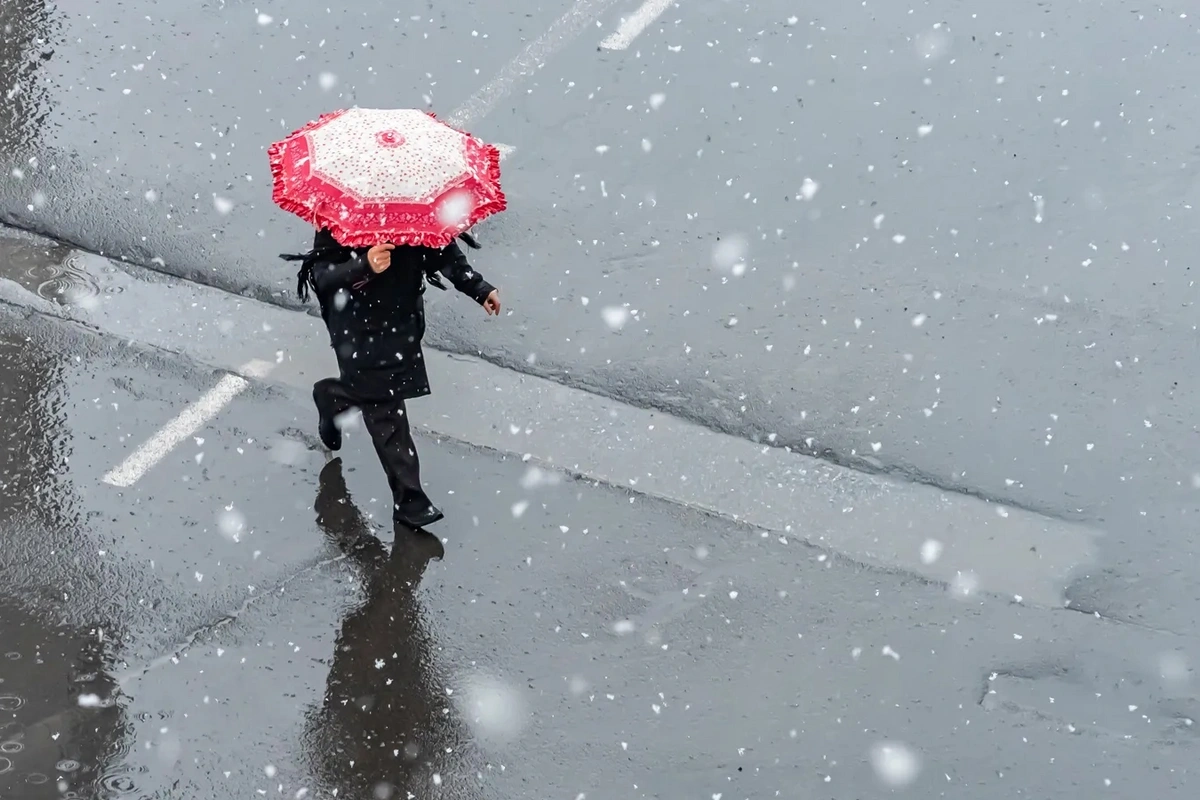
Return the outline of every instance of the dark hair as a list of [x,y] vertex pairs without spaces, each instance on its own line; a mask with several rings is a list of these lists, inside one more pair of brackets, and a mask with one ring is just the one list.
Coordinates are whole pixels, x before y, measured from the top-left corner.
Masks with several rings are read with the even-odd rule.
[[[343,263],[352,256],[353,249],[337,242],[328,228],[316,231],[312,249],[306,253],[298,254],[280,254],[280,258],[286,261],[302,261],[301,266],[297,273],[297,294],[301,302],[307,302],[310,296],[310,290],[315,293],[316,289],[314,270],[316,263],[323,261],[334,263]],[[464,232],[456,237],[473,249],[481,249],[481,246],[471,234]],[[438,280],[437,285],[444,289]]]

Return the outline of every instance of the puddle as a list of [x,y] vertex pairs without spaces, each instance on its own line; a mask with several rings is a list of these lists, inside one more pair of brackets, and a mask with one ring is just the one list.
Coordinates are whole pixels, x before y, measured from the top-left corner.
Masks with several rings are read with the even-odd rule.
[[18,238],[0,237],[0,277],[10,280],[43,299],[66,306],[78,306],[87,308],[102,296],[119,293],[124,290],[119,286],[103,285],[85,267],[85,256],[66,246],[40,244]]

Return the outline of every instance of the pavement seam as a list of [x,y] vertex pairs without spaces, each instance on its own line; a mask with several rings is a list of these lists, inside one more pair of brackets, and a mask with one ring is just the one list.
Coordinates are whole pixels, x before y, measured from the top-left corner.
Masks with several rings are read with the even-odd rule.
[[[768,533],[776,534],[778,542],[786,547],[794,544],[865,571],[912,580],[926,586],[937,587],[949,593],[955,589],[952,583],[895,564],[856,557],[790,529],[753,522],[715,508],[609,480],[529,454],[463,439],[434,425],[413,423],[415,430],[439,443],[449,443],[466,450],[514,460],[561,474],[576,482],[684,509],[767,538]],[[206,363],[190,354],[145,341],[127,340],[88,323],[55,311],[55,307],[48,300],[42,309],[0,297],[0,305],[23,319],[37,318],[71,324],[92,335],[121,341],[123,345],[179,359],[196,371],[211,369],[214,373],[240,375],[255,389],[301,401],[301,393],[296,387],[260,374],[247,374]],[[117,683],[142,676],[188,651],[202,637],[235,621],[262,597],[285,588],[291,582],[305,574],[347,559],[344,553],[299,569],[266,591],[249,596],[234,610],[192,632],[174,647],[139,670],[128,671]],[[979,588],[971,594],[982,600],[1027,607],[1031,609],[1082,614],[1106,624],[1177,637],[1183,635],[1175,631],[1145,625],[1132,620],[1109,616],[1065,602],[1061,605],[1015,600],[1011,595]]]
[[[897,565],[860,559],[817,542],[796,532],[772,526],[756,524],[714,508],[692,503],[665,495],[616,483],[525,454],[464,440],[426,425],[414,424],[412,428],[436,440],[442,440],[472,451],[506,457],[515,457],[522,462],[562,474],[574,481],[681,508],[767,538],[765,534],[777,534],[776,542],[786,547],[794,545],[808,549],[860,570],[915,581],[922,585],[940,588],[948,592],[954,588],[950,582],[921,574]],[[1070,607],[1014,600],[1010,595],[982,589],[971,593],[974,597],[985,598],[1006,604],[1054,612],[1073,611],[1117,625],[1127,625],[1151,632],[1174,634],[1170,631],[1155,629],[1132,622]],[[294,391],[289,387],[278,385],[285,391]]]
[[[678,408],[656,405],[642,397],[611,392],[596,383],[557,371],[524,367],[516,362],[509,362],[483,352],[463,349],[447,349],[426,343],[424,349],[444,356],[477,359],[500,369],[545,380],[617,403],[674,417],[716,433],[738,438],[757,445],[811,458],[867,475],[886,477],[1020,510],[1065,523],[1085,524],[1085,520],[1066,517],[1055,510],[1004,498],[976,488],[947,481],[909,464],[896,464],[877,467],[858,458],[828,450],[810,447],[801,440],[794,441],[780,437],[773,442],[767,442]],[[174,274],[157,265],[132,262],[122,256],[100,253],[67,239],[59,239],[48,233],[16,224],[0,215],[0,224],[27,235],[41,238],[97,257],[116,261],[125,266],[140,269],[174,280],[225,293],[233,299],[258,301],[282,310],[319,318],[319,312],[309,304],[286,302],[281,294],[253,284],[237,287],[229,281],[200,279],[196,276]]]
[[[496,365],[485,359],[429,349],[426,359],[453,396],[472,396],[477,403],[423,406],[413,417],[417,427],[466,444],[516,454],[522,451],[552,468],[772,531],[780,531],[863,564],[881,564],[940,582],[961,581],[1050,607],[1060,607],[1072,571],[1093,561],[1097,532],[1085,526],[908,481],[868,473],[712,429],[686,419]],[[60,305],[6,280],[0,298],[126,343],[136,343],[235,375],[247,359],[269,357],[277,363],[268,385],[308,390],[313,381],[335,369],[331,353],[303,345],[322,329],[319,318],[136,267],[120,267],[109,260],[72,250],[73,269],[104,277],[106,302],[96,306]],[[921,553],[931,539],[943,554],[927,561]]]

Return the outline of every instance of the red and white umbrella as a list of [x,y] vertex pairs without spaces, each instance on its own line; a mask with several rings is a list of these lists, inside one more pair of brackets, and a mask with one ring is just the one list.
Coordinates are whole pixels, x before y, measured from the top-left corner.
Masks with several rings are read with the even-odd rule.
[[267,148],[273,176],[273,198],[276,204],[320,228],[329,228],[337,241],[348,247],[367,247],[383,242],[441,248],[477,222],[506,208],[506,199],[500,187],[499,150],[421,110],[352,108],[328,113]]

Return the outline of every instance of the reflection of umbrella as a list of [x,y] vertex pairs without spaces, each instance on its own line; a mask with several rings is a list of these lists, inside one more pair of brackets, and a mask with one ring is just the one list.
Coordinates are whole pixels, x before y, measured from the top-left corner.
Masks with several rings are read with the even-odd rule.
[[324,115],[268,148],[273,178],[273,199],[280,207],[321,228],[327,227],[342,245],[365,248],[383,241],[440,248],[479,221],[506,208],[506,201],[499,185],[499,151],[494,147],[451,127],[423,111],[408,109],[391,110],[353,108]]

